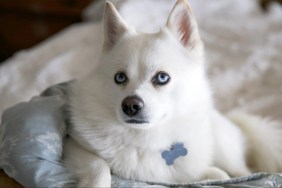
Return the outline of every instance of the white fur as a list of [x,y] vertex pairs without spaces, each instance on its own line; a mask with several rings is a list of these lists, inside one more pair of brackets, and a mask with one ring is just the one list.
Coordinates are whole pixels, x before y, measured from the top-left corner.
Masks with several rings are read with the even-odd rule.
[[[89,73],[75,82],[73,86],[70,101],[73,127],[71,134],[72,138],[66,142],[65,151],[65,162],[70,169],[76,173],[80,180],[79,186],[110,186],[110,171],[122,177],[145,181],[180,183],[204,179],[224,179],[230,176],[237,176],[249,174],[246,155],[250,140],[252,141],[249,147],[256,145],[257,139],[253,123],[262,122],[258,119],[249,121],[247,116],[239,116],[238,120],[241,126],[237,127],[214,109],[212,101],[211,93],[205,71],[202,43],[198,34],[197,25],[190,9],[184,0],[178,0],[168,20],[167,24],[160,32],[152,34],[142,34],[128,27],[111,4],[107,2],[105,25],[105,44],[101,55],[99,64],[95,67],[86,67]],[[281,171],[282,161],[279,157],[282,153],[280,145],[275,142],[280,141],[281,127],[275,126],[279,133],[274,132],[274,126],[259,125],[260,133],[267,129],[273,138],[269,140],[263,139],[262,150],[254,149],[258,153],[257,163],[262,161],[268,168],[262,169]],[[122,112],[121,105],[123,99],[131,95],[137,95],[145,102],[144,115],[149,123],[139,124],[130,124],[124,122],[126,115]],[[174,142],[182,142],[188,150],[188,155],[175,160],[173,166],[167,166],[164,160],[161,156],[161,152],[168,149]],[[151,82],[152,78],[158,71],[165,71],[170,75],[171,79],[167,85],[155,87]],[[129,80],[125,85],[117,85],[114,81],[114,75],[119,71],[125,71]],[[277,166],[273,169],[272,164],[267,165],[268,161],[273,160],[264,151],[272,151]],[[263,147],[275,147],[267,150]],[[184,20],[188,23],[180,25]]]

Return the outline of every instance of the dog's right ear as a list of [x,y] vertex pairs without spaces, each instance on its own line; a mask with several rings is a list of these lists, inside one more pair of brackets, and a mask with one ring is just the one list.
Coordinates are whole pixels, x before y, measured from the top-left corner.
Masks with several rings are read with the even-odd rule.
[[104,16],[104,44],[103,48],[104,50],[108,50],[112,48],[122,35],[127,31],[127,27],[125,22],[118,12],[114,6],[110,1],[106,1],[105,11]]

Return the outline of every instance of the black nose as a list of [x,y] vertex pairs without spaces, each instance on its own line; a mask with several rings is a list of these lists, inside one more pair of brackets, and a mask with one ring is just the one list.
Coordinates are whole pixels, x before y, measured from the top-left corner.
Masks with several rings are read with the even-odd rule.
[[133,116],[137,114],[144,106],[144,104],[143,100],[139,97],[134,95],[135,96],[129,96],[125,98],[122,102],[122,109],[125,114],[129,116]]

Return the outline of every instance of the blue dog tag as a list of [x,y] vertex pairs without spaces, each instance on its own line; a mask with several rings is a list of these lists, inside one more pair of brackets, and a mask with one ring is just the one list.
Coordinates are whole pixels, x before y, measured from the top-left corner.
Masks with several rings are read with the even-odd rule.
[[167,165],[169,166],[173,164],[174,160],[175,160],[180,157],[182,156],[186,156],[188,153],[187,149],[185,148],[183,143],[176,143],[171,146],[170,150],[166,150],[162,152],[162,158],[165,159]]

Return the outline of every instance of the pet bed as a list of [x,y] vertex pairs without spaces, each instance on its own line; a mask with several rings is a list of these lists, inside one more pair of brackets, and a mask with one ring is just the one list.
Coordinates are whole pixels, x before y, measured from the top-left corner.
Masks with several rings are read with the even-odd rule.
[[[258,7],[256,1],[250,0],[216,0],[211,1],[205,0],[189,0],[199,23],[200,32],[206,47],[206,56],[209,74],[214,92],[217,106],[223,113],[232,109],[237,108],[282,122],[282,26],[281,22],[282,10],[278,5],[274,4],[270,7],[269,13],[265,14]],[[36,95],[49,86],[56,83],[69,80],[81,75],[91,64],[95,63],[100,49],[102,38],[101,21],[93,21],[74,25],[64,31],[33,48],[18,53],[4,63],[0,68],[0,113],[11,106],[22,101],[28,101],[31,97]],[[50,147],[47,136],[42,135],[42,140],[36,145],[23,142],[16,142],[37,149],[29,155],[21,155],[24,153],[15,153],[13,158],[3,154],[8,150],[20,152],[27,152],[22,148],[18,150],[13,150],[17,145],[7,138],[14,135],[21,135],[20,129],[29,130],[23,127],[31,125],[31,121],[39,121],[41,114],[51,133],[55,130],[54,135],[48,137],[56,140],[57,147],[60,146],[65,134],[64,114],[53,116],[54,110],[58,112],[64,102],[64,95],[58,95],[51,92],[53,96],[37,98],[28,103],[23,103],[5,112],[1,126],[0,159],[0,165],[8,175],[14,178],[25,186],[32,185],[54,185],[47,176],[60,178],[60,185],[75,185],[75,179],[60,165],[61,150],[56,150],[52,153],[42,153],[41,149]],[[133,0],[117,1],[119,10],[127,22],[141,30],[150,32],[158,30],[159,26],[164,24],[174,1],[152,0],[139,1]],[[260,173],[252,176],[228,180],[227,182],[206,182],[198,184],[194,184],[190,186],[211,185],[226,185],[242,187],[242,183],[247,186],[281,187],[281,175]],[[113,185],[122,186],[145,185],[141,182],[126,181],[114,176]],[[44,106],[47,100],[50,107],[43,108],[47,111],[28,114],[34,111],[33,105],[37,106],[42,101]],[[20,164],[19,179],[9,167],[5,167],[10,161],[14,164]],[[22,162],[18,161],[19,156],[24,161],[39,161],[40,165],[26,163],[27,166],[21,166]],[[17,113],[7,118],[7,114],[13,114],[21,105],[25,106],[23,113]],[[37,132],[31,132],[34,137],[43,134],[39,127]],[[45,166],[38,173],[31,169],[37,169],[41,165]],[[102,9],[93,11],[101,15]],[[12,122],[25,122],[17,126]],[[40,184],[42,179],[48,184]],[[33,116],[38,113],[40,116]],[[51,168],[52,165],[57,167]]]

